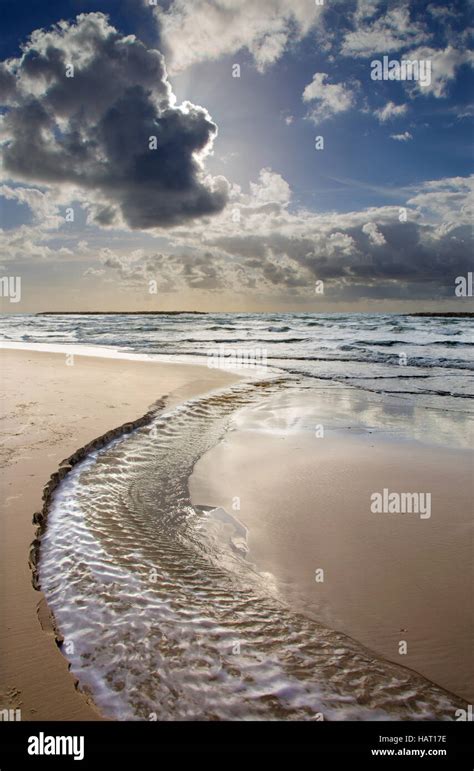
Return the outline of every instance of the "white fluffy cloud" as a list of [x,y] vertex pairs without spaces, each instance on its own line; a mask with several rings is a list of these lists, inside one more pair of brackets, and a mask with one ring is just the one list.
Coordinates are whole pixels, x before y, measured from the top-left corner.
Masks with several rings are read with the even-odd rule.
[[406,104],[402,104],[396,105],[393,101],[389,101],[385,106],[374,111],[374,113],[378,120],[382,123],[401,117],[405,115],[408,109]]
[[[401,50],[410,46],[427,42],[430,37],[424,25],[411,19],[408,2],[400,6],[390,8],[386,13],[370,23],[361,12],[360,7],[354,16],[354,30],[345,35],[341,49],[343,55],[356,57],[367,58],[376,53],[387,53]],[[376,7],[370,2],[370,11],[367,15],[371,17]]]
[[290,43],[304,38],[317,21],[324,9],[312,0],[173,0],[167,9],[157,8],[156,13],[160,28],[160,36],[165,49],[169,72],[179,72],[198,62],[216,60],[223,56],[235,54],[245,48],[253,57],[258,69],[262,71],[279,59]]
[[394,134],[390,135],[391,139],[395,140],[396,141],[404,142],[409,141],[413,139],[413,137],[411,133],[407,131],[398,134]]
[[441,223],[451,223],[456,226],[461,223],[472,222],[472,212],[474,204],[474,175],[467,177],[455,177],[425,182],[409,199],[407,204],[425,212],[426,216],[432,220]]
[[428,47],[421,47],[411,51],[405,57],[410,60],[423,60],[431,62],[431,84],[420,86],[417,81],[413,81],[412,87],[418,94],[434,96],[438,98],[445,97],[449,86],[450,82],[454,80],[460,67],[464,65],[474,67],[474,52],[467,50],[459,50],[450,45],[443,49],[436,49]]
[[279,174],[274,172],[270,169],[266,168],[261,170],[258,183],[250,183],[250,188],[252,197],[257,205],[259,204],[276,203],[283,205],[287,204],[290,200],[291,196],[291,190],[286,180]]
[[374,16],[379,9],[380,4],[380,0],[357,0],[357,4],[354,16],[354,18],[358,21],[370,18]]
[[383,246],[386,242],[385,238],[379,230],[375,222],[369,222],[364,225],[362,229],[363,233],[369,237],[370,243],[376,246]]
[[315,73],[312,82],[305,87],[302,98],[304,102],[312,104],[307,117],[317,123],[327,119],[339,113],[349,110],[355,104],[355,99],[353,91],[345,84],[331,84],[326,82],[328,77],[327,73]]

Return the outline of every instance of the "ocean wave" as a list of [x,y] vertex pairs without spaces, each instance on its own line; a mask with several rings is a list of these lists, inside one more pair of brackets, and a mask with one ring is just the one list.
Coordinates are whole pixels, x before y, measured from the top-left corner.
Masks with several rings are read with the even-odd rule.
[[236,343],[244,343],[249,347],[250,347],[256,344],[279,345],[287,343],[301,343],[308,342],[309,338],[287,338],[279,340],[278,339],[268,338],[244,337],[246,338],[190,338],[186,339],[185,343],[216,344],[216,343],[224,345]]
[[292,314],[211,314],[199,316],[105,316],[97,315],[45,316],[21,315],[3,316],[0,338],[9,341],[52,342],[114,348],[119,351],[158,356],[186,358],[203,362],[210,349],[218,346],[247,349],[264,348],[270,364],[278,360],[280,368],[296,370],[303,361],[316,377],[323,366],[336,367],[347,364],[348,374],[360,375],[360,367],[377,375],[379,366],[392,367],[400,365],[399,351],[407,354],[407,366],[430,374],[437,368],[447,374],[452,371],[469,372],[474,369],[472,353],[474,343],[469,338],[472,323],[470,319],[439,319],[398,316],[393,314],[376,316],[365,315],[296,313]]
[[235,325],[214,325],[206,328],[210,331],[219,331],[223,330],[228,331],[234,331],[235,333],[236,327]]
[[467,346],[465,347],[470,347],[474,346],[474,342],[470,341],[445,340],[439,340],[422,342],[413,340],[400,339],[396,340],[383,340],[357,340],[350,344],[347,344],[341,347],[342,350],[351,350],[356,347],[375,346],[381,347],[402,346],[424,347],[439,346],[451,348]]

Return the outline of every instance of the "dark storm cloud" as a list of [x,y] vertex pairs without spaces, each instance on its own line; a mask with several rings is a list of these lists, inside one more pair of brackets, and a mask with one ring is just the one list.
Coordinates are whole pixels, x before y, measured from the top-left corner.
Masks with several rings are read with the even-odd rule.
[[406,285],[406,290],[418,294],[418,284],[439,283],[442,287],[446,282],[447,277],[459,275],[471,269],[472,265],[472,233],[470,227],[463,225],[440,234],[435,226],[423,226],[418,223],[404,223],[394,222],[379,226],[378,230],[383,238],[383,243],[376,244],[360,229],[349,228],[346,232],[353,239],[355,246],[353,257],[348,261],[346,273],[356,278],[367,278],[373,281],[395,280]]
[[454,278],[472,270],[472,228],[467,225],[452,226],[444,230],[437,225],[395,221],[378,224],[343,225],[344,215],[339,215],[337,226],[317,234],[312,238],[301,235],[290,236],[275,232],[259,236],[246,234],[217,238],[212,243],[228,253],[243,258],[247,268],[254,271],[271,284],[291,291],[296,287],[310,286],[314,280],[323,280],[331,286],[332,299],[393,298],[415,298],[452,296]]
[[[163,56],[157,51],[149,48],[132,36],[124,37],[111,27],[103,13],[79,15],[74,24],[62,22],[50,31],[36,31],[26,45],[21,59],[10,61],[0,69],[0,92],[7,107],[5,130],[9,138],[3,149],[4,168],[13,177],[49,184],[71,184],[91,193],[91,212],[99,225],[115,224],[120,214],[131,228],[164,227],[179,224],[185,220],[220,212],[227,202],[228,186],[225,178],[204,177],[199,159],[211,146],[218,129],[204,108],[187,103],[177,107],[168,82]],[[150,149],[150,137],[156,137],[156,149]],[[69,64],[74,66],[73,77],[67,77]]]
[[0,103],[5,104],[9,102],[13,97],[15,93],[15,78],[13,74],[9,71],[3,63],[0,63]]

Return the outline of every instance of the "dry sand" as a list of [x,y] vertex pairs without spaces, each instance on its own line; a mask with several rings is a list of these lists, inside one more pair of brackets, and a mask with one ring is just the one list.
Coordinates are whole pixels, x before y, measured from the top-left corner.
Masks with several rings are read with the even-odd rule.
[[34,536],[33,513],[41,509],[43,487],[62,460],[93,439],[124,423],[139,418],[160,397],[172,393],[170,403],[175,404],[182,400],[235,381],[235,376],[201,367],[74,356],[74,366],[67,366],[65,355],[26,351],[0,350],[0,375],[2,387],[1,491],[2,495],[0,575],[0,709],[20,707],[23,720],[88,720],[100,718],[97,712],[76,689],[65,660],[55,643],[47,609],[41,594],[33,589],[28,561],[29,548]]

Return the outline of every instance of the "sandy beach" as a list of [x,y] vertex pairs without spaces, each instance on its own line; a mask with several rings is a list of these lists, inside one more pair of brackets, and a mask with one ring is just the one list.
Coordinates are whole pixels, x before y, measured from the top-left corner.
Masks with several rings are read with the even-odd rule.
[[[200,713],[200,692],[212,704],[221,698],[221,685],[215,691],[213,662],[240,628],[239,592],[250,593],[241,645],[248,648],[238,682],[252,681],[257,664],[257,691],[264,687],[269,662],[261,633],[281,611],[286,631],[267,643],[279,661],[286,656],[286,636],[300,635],[309,679],[316,660],[326,689],[329,719],[405,714],[405,701],[408,715],[452,716],[455,707],[473,699],[474,683],[471,658],[472,608],[466,599],[472,570],[470,422],[441,410],[410,410],[407,400],[389,399],[332,383],[306,392],[289,387],[289,381],[243,383],[236,374],[197,366],[75,355],[72,366],[65,353],[1,350],[4,403],[2,426],[3,493],[2,530],[2,708],[21,709],[22,720],[87,720],[124,715],[115,695],[121,687],[122,630],[141,630],[126,657],[127,677],[134,678],[133,654],[143,645],[143,671],[153,676],[129,715],[147,716],[147,705],[157,699],[164,714],[192,719]],[[81,626],[70,615],[82,607],[89,651],[115,650],[117,659],[100,674],[101,683],[114,682],[113,690],[98,685],[97,675],[70,656],[83,678],[80,692],[55,639],[51,613],[41,592],[33,590],[28,554],[35,532],[31,515],[41,509],[43,488],[63,460],[95,438],[146,414],[155,403],[167,394],[165,416],[132,439],[106,450],[100,460],[73,477],[54,504],[54,525],[47,523],[48,562],[42,575],[75,645],[83,645]],[[371,495],[385,491],[429,491],[430,506],[415,513],[372,512]],[[183,550],[184,531],[166,518],[171,511],[188,511],[187,493],[189,473],[189,495],[199,517],[193,515],[191,540]],[[303,663],[272,671],[268,693],[295,688],[294,679]],[[308,679],[306,703],[296,690],[291,714],[304,716],[321,698]],[[155,661],[182,648],[184,681],[172,669],[154,672]],[[237,717],[247,715],[236,685],[234,705],[225,698],[215,715]],[[184,689],[174,709],[167,695],[169,677]],[[120,575],[117,597],[109,608],[107,582]],[[161,578],[151,586],[142,576],[161,563]],[[355,702],[340,712],[339,688]],[[85,522],[75,522],[75,501],[81,499]],[[89,565],[75,573],[74,564],[84,558]],[[97,546],[89,553],[89,534],[93,532]],[[179,612],[173,617],[163,610],[170,604]],[[200,645],[211,645],[203,663]],[[99,569],[99,548],[108,559]],[[110,630],[103,619],[117,614]],[[204,560],[192,549],[201,542]],[[431,692],[428,681],[447,691]],[[91,571],[99,578],[87,588]],[[255,586],[249,591],[249,576],[256,576]]]
[[2,622],[0,644],[1,675],[0,708],[21,709],[22,720],[92,720],[101,718],[98,712],[76,689],[66,661],[56,646],[47,608],[41,594],[32,588],[28,556],[35,529],[32,523],[33,513],[41,509],[43,487],[63,459],[82,446],[111,429],[141,416],[161,397],[171,393],[170,405],[236,380],[232,375],[199,367],[74,356],[74,366],[67,366],[65,355],[3,349],[0,353],[2,390],[2,494],[0,580],[1,591],[0,602]]

